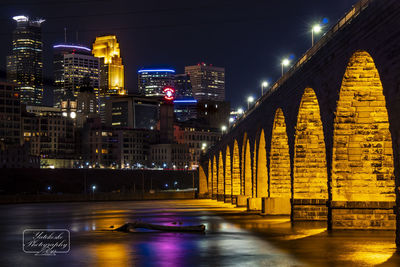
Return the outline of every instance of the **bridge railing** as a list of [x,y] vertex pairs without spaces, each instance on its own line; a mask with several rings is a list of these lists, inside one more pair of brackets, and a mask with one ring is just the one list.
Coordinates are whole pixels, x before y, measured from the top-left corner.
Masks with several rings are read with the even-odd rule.
[[344,15],[341,19],[326,32],[316,44],[304,53],[302,57],[280,78],[275,82],[267,92],[256,101],[256,103],[251,106],[249,110],[244,113],[235,123],[231,125],[230,130],[237,126],[239,123],[249,115],[264,101],[282,85],[304,64],[307,62],[323,47],[335,36],[337,32],[341,30],[346,26],[374,1],[377,0],[361,0],[353,5],[351,10]]

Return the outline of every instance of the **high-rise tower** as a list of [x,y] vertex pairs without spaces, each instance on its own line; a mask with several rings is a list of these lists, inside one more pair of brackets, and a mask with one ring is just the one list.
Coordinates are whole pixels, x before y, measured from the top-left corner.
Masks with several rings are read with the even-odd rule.
[[41,24],[46,20],[40,19],[31,19],[27,16],[19,15],[12,18],[17,22],[17,26],[13,33],[12,54],[7,57],[7,79],[16,85],[15,90],[19,91],[21,103],[24,103],[30,105],[42,105],[43,89],[43,74],[42,49],[43,45],[41,35]]
[[54,52],[54,76],[55,80],[54,99],[54,106],[59,107],[61,103],[61,100],[68,90],[76,97],[80,91],[80,87],[84,78],[90,78],[90,86],[93,87],[94,92],[98,97],[99,85],[99,64],[100,66],[99,59],[91,55],[91,49],[83,46],[68,44],[60,44],[53,46]]
[[126,93],[124,86],[124,67],[122,63],[122,59],[120,56],[120,51],[119,44],[115,35],[105,36],[97,37],[93,44],[93,48],[92,52],[95,57],[100,58],[100,93],[102,96],[117,95],[125,95]]
[[225,101],[225,69],[220,67],[216,67],[211,65],[206,65],[205,62],[197,65],[185,67],[185,73],[189,75],[192,87],[193,97],[198,100]]

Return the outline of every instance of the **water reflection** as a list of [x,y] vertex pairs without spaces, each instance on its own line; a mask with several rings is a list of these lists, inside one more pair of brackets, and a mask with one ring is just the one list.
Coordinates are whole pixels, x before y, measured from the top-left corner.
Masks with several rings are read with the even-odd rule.
[[95,244],[91,245],[90,254],[91,261],[90,266],[108,267],[115,266],[133,266],[133,263],[131,249],[127,244],[114,242],[112,243],[105,243]]

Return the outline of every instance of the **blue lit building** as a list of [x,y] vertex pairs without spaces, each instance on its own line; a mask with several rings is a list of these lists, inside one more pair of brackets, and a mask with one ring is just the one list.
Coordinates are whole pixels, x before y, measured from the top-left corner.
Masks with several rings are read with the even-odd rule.
[[164,96],[163,89],[167,86],[174,87],[174,82],[175,70],[171,69],[142,69],[138,71],[138,85],[139,93],[146,96]]
[[176,121],[181,122],[197,119],[197,103],[198,101],[193,98],[189,98],[185,99],[180,99],[174,100],[174,112]]

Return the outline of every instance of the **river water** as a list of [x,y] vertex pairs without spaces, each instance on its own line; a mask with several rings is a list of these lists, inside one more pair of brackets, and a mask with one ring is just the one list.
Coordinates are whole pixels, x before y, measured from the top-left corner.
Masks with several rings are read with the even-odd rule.
[[[287,216],[260,216],[229,205],[210,200],[172,200],[170,201],[142,201],[22,204],[0,206],[0,266],[171,266],[371,266],[375,265],[390,266],[400,266],[400,257],[395,252],[394,231],[339,231],[327,232],[325,223],[305,222],[292,224]],[[70,233],[70,251],[65,254],[58,254],[54,256],[37,256],[23,252],[22,245],[22,232],[27,229],[68,229]],[[113,232],[111,226],[117,227],[133,220],[166,225],[192,225],[205,224],[207,229],[205,234],[189,233],[174,233],[139,230],[134,233]]]

